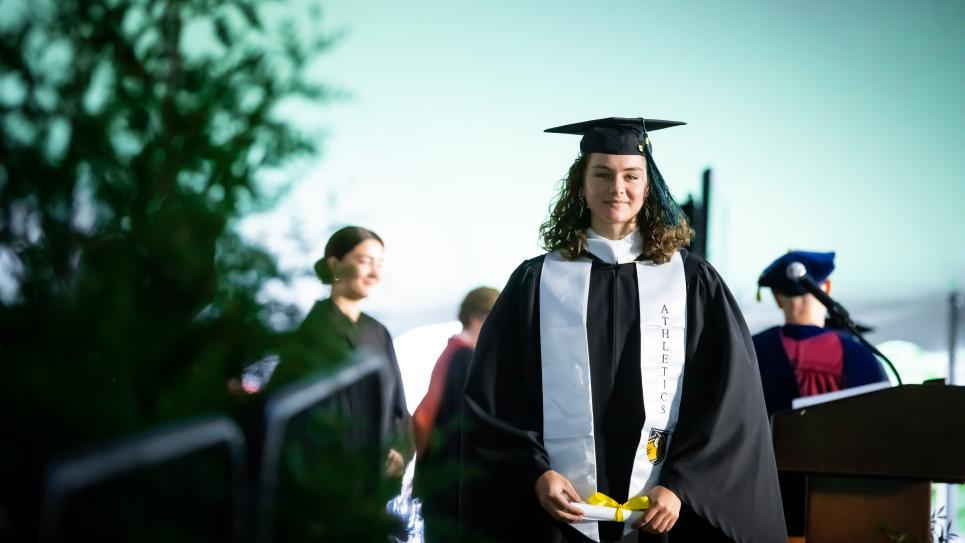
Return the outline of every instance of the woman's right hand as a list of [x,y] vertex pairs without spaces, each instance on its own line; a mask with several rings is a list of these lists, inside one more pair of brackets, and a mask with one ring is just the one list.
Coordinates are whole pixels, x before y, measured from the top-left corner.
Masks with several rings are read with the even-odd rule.
[[582,520],[583,512],[570,503],[583,501],[569,480],[559,473],[553,470],[548,470],[541,475],[534,485],[534,489],[540,504],[554,519],[566,522],[574,522]]
[[405,460],[401,453],[392,448],[388,452],[384,468],[386,475],[393,477],[400,477],[404,474],[406,466]]

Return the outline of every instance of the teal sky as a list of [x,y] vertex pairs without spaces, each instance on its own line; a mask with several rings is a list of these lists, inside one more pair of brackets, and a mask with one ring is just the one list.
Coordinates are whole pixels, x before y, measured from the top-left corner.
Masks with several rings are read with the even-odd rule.
[[[558,182],[578,152],[577,138],[541,133],[546,127],[605,116],[642,116],[686,121],[689,125],[654,133],[654,156],[679,201],[697,189],[703,168],[714,168],[710,261],[720,270],[743,306],[752,304],[756,278],[762,268],[788,248],[839,251],[835,290],[844,302],[926,296],[965,286],[965,150],[965,1],[715,1],[509,2],[346,0],[323,4],[326,29],[346,31],[344,37],[317,63],[317,73],[327,83],[351,95],[316,112],[293,110],[301,123],[325,131],[319,160],[296,169],[299,181],[291,196],[272,214],[249,221],[244,230],[270,244],[287,268],[309,270],[335,227],[350,223],[371,227],[387,241],[385,282],[366,309],[386,320],[394,332],[450,317],[464,292],[482,283],[501,287],[517,263],[539,253],[537,233]],[[323,291],[307,277],[288,294],[306,306]]]

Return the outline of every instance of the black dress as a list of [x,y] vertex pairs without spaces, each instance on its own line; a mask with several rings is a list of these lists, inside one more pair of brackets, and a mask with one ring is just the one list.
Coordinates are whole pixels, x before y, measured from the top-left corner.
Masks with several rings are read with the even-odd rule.
[[280,361],[268,385],[266,399],[282,388],[314,376],[327,375],[346,364],[376,356],[383,364],[377,380],[373,374],[340,389],[322,401],[298,413],[286,423],[279,463],[273,539],[277,541],[301,541],[317,539],[319,533],[327,534],[323,539],[337,541],[385,541],[389,535],[397,536],[398,524],[386,511],[386,502],[399,493],[398,481],[384,476],[387,447],[399,451],[408,462],[414,452],[410,423],[395,352],[390,334],[384,326],[363,313],[354,323],[340,311],[329,298],[316,303],[280,353]]
[[[775,463],[753,344],[737,305],[717,272],[700,258],[681,250],[686,281],[687,333],[682,397],[676,430],[658,482],[673,491],[683,503],[680,519],[670,533],[657,540],[767,542],[786,541]],[[464,474],[460,487],[460,518],[466,535],[482,534],[496,541],[588,541],[584,536],[549,517],[536,500],[533,483],[551,466],[542,441],[542,402],[539,297],[543,256],[522,263],[511,277],[482,329],[465,388],[463,447]],[[591,373],[598,488],[620,502],[627,498],[629,475],[645,418],[641,388],[639,328],[636,264],[609,264],[592,258],[586,325]],[[620,541],[620,524],[600,523],[602,541]],[[611,424],[606,412],[621,411],[620,424]],[[468,476],[474,471],[482,477]]]

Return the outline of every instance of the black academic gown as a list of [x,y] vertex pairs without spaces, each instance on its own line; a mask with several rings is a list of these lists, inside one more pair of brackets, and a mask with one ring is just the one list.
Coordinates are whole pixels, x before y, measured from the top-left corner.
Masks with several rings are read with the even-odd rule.
[[376,392],[366,383],[350,387],[333,398],[338,410],[352,420],[349,439],[355,446],[373,446],[373,439],[399,451],[409,462],[414,452],[410,418],[406,404],[401,375],[391,335],[384,325],[365,313],[361,313],[357,322],[350,321],[329,298],[316,302],[295,333],[292,343],[271,378],[270,388],[275,389],[290,382],[296,381],[320,370],[324,371],[355,356],[376,355],[384,361],[385,365],[382,375],[381,392]]
[[[676,493],[683,503],[680,519],[664,541],[786,542],[774,457],[753,345],[737,304],[716,271],[700,258],[683,251],[687,295],[687,340],[683,387],[678,421],[658,482]],[[550,466],[542,441],[542,395],[539,335],[539,285],[543,256],[522,263],[511,277],[483,327],[467,380],[464,399],[463,472],[460,488],[460,518],[465,534],[484,534],[494,541],[584,541],[583,535],[551,519],[535,500],[534,483]],[[639,307],[634,264],[612,265],[593,259],[587,317],[599,487],[617,500],[626,500],[628,477],[644,419],[639,366]],[[623,425],[608,424],[605,412],[618,409],[624,414]],[[618,538],[605,523],[601,523],[601,539]]]
[[[268,397],[286,386],[308,378],[331,374],[337,368],[375,355],[383,364],[377,380],[371,375],[338,390],[321,402],[294,416],[287,424],[278,468],[277,517],[271,536],[276,541],[305,541],[322,539],[336,541],[386,541],[387,536],[397,537],[397,527],[384,516],[387,501],[398,493],[398,483],[384,477],[387,448],[392,447],[408,459],[413,455],[414,447],[400,372],[391,336],[382,324],[363,312],[355,323],[341,312],[329,298],[317,302],[286,344],[266,390]],[[315,521],[306,526],[305,518],[312,515]],[[325,538],[318,535],[320,529],[326,533]]]

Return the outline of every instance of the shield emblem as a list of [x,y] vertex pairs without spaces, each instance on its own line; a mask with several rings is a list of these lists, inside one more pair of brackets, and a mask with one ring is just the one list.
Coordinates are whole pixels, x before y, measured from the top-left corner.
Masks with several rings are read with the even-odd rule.
[[666,455],[667,445],[669,434],[667,430],[652,428],[650,432],[646,447],[646,452],[648,460],[655,465],[662,461]]

